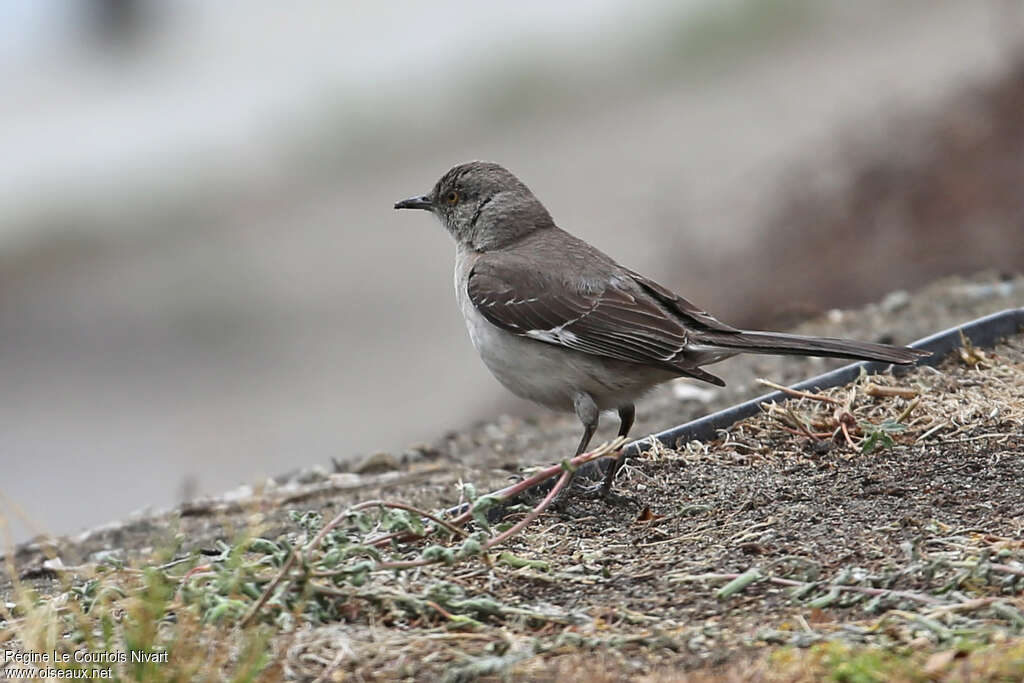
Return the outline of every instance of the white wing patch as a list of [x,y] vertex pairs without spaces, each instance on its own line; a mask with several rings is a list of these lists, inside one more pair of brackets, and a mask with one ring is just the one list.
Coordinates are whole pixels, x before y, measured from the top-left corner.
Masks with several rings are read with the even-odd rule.
[[684,343],[682,346],[676,348],[676,350],[668,355],[660,358],[660,360],[667,362],[673,361],[677,359],[681,353],[690,349],[689,345]]
[[578,337],[572,332],[564,329],[564,325],[546,330],[530,330],[525,332],[525,336],[549,343],[568,345],[578,342]]

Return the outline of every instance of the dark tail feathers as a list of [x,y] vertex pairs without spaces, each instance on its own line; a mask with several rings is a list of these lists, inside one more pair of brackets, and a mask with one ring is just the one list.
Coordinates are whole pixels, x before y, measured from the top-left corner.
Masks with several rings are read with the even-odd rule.
[[735,333],[711,331],[702,331],[692,340],[696,343],[733,350],[739,353],[751,353],[816,356],[878,361],[900,364],[912,364],[921,358],[932,355],[927,351],[876,343],[855,341],[834,338],[802,336],[780,333],[753,331],[742,331]]

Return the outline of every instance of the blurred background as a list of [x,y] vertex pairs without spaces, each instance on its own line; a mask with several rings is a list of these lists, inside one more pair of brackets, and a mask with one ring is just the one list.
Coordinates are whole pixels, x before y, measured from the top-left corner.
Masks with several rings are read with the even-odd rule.
[[41,530],[63,533],[287,471],[410,446],[501,412],[532,413],[489,377],[471,349],[451,291],[452,243],[432,218],[392,211],[393,201],[426,191],[451,165],[474,158],[501,161],[532,187],[561,225],[736,325],[780,326],[833,307],[861,305],[895,288],[914,288],[938,276],[990,267],[1016,272],[1024,260],[1024,97],[1019,2],[780,0],[521,0],[515,3],[413,2],[130,0],[37,0],[0,4],[0,511],[12,518],[18,540]]

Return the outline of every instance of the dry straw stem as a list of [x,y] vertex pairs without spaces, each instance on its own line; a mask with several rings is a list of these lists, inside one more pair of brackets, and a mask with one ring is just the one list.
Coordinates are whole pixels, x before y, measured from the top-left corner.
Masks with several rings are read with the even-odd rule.
[[[814,440],[843,437],[843,441],[852,451],[863,447],[872,434],[882,433],[886,444],[925,442],[939,435],[948,440],[975,426],[980,418],[996,421],[1011,428],[970,437],[976,439],[1011,439],[1024,424],[1024,394],[1020,382],[1024,377],[1020,363],[994,363],[991,357],[972,347],[958,355],[968,372],[985,373],[972,381],[970,376],[954,380],[937,369],[926,367],[918,369],[913,379],[898,380],[890,375],[863,376],[848,387],[839,387],[819,392],[797,391],[763,379],[757,380],[761,384],[799,399],[794,405],[763,404],[764,412],[787,432]],[[914,382],[918,386],[899,386],[897,382]],[[754,424],[753,430],[760,431],[765,427]],[[833,407],[831,411],[822,410],[821,405]],[[757,443],[747,445],[756,449]]]
[[918,396],[918,391],[911,388],[905,388],[885,386],[869,382],[864,389],[864,393],[873,397],[898,397],[906,399],[911,399]]

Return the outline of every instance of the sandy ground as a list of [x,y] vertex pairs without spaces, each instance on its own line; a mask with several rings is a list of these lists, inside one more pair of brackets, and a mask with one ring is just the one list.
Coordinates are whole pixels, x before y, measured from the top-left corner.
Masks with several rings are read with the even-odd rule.
[[[439,140],[422,140],[394,158],[353,160],[327,186],[255,189],[212,218],[181,208],[157,238],[57,247],[4,271],[0,300],[1,375],[0,432],[4,494],[25,512],[13,532],[19,539],[40,528],[62,532],[108,520],[147,505],[161,506],[302,466],[346,460],[376,449],[395,451],[503,410],[536,415],[535,409],[511,403],[474,357],[450,294],[451,245],[427,217],[392,214],[393,200],[425,190],[452,163],[475,157],[501,160],[529,182],[563,225],[733,322],[743,322],[745,291],[764,288],[759,274],[745,271],[746,246],[779,188],[779,170],[810,162],[839,167],[834,132],[852,127],[869,131],[897,110],[928,109],[966,83],[998,74],[1006,62],[989,4],[947,2],[883,13],[870,9],[825,20],[811,31],[790,33],[755,60],[724,61],[718,73],[685,73],[642,91],[620,84],[574,108],[556,104],[494,127],[470,126]],[[858,291],[857,268],[837,261],[830,274],[844,292]],[[648,418],[639,430],[669,426]]]

